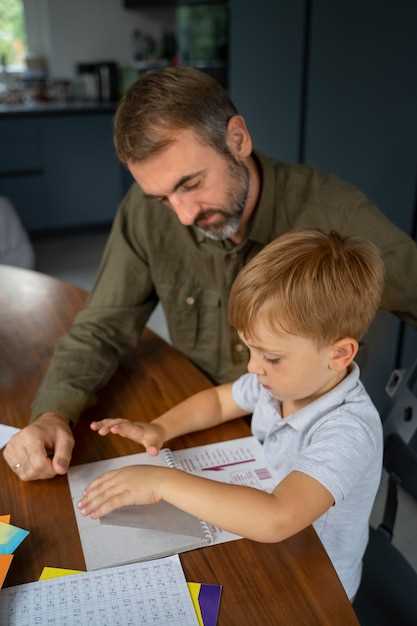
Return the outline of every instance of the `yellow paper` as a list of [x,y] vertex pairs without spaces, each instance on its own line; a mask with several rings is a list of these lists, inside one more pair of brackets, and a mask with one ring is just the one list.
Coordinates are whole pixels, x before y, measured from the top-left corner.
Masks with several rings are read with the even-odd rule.
[[0,588],[1,588],[3,584],[10,566],[12,560],[14,555],[12,554],[0,554]]
[[201,583],[196,583],[190,582],[192,583],[187,583],[191,597],[192,601],[196,614],[200,626],[204,626],[203,620],[201,612],[198,598],[201,587]]
[[10,514],[6,515],[0,515],[0,523],[10,524],[10,518],[11,518]]
[[38,580],[47,580],[59,577],[83,573],[83,571],[60,568],[48,567],[44,567],[40,576]]

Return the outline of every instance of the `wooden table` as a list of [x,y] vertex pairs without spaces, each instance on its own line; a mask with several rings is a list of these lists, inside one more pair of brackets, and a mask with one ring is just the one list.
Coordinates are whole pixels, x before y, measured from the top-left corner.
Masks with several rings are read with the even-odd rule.
[[[358,625],[355,615],[332,566],[312,527],[279,544],[263,544],[242,540],[196,550],[182,555],[181,559],[187,580],[217,583],[224,585],[219,626],[281,625],[286,626],[342,626]],[[23,428],[27,422],[31,403],[49,361],[56,339],[67,331],[75,314],[85,302],[87,294],[79,289],[35,272],[0,265],[0,422]],[[66,478],[24,483],[18,480],[0,457],[0,514],[12,513],[12,523],[30,530],[30,535],[17,550],[4,586],[37,580],[44,565],[85,570],[83,557]],[[188,396],[209,386],[209,381],[185,358],[152,333],[146,331],[137,352],[113,378],[110,385],[100,393],[97,406],[86,414],[86,418],[114,416],[150,420]],[[116,437],[100,438],[89,431],[89,419],[81,419],[75,430],[76,444],[72,463],[77,464],[142,451],[138,445]],[[249,428],[244,420],[237,420],[217,428],[179,438],[169,445],[175,449],[249,435]]]

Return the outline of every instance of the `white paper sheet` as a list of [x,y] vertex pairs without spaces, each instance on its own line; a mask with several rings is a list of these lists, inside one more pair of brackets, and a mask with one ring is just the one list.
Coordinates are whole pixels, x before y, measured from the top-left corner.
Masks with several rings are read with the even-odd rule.
[[2,424],[0,424],[0,449],[1,449],[6,446],[6,445],[11,438],[15,433],[19,432],[20,429],[9,426]]
[[163,559],[59,578],[47,581],[41,581],[4,589],[0,593],[0,625],[7,626],[87,626],[199,626],[178,555]]

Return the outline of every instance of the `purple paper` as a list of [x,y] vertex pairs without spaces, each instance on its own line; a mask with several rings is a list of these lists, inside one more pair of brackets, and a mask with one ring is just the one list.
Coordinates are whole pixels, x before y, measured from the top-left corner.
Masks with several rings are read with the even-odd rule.
[[216,626],[219,612],[221,595],[222,591],[222,585],[201,584],[198,599],[203,620],[205,626]]

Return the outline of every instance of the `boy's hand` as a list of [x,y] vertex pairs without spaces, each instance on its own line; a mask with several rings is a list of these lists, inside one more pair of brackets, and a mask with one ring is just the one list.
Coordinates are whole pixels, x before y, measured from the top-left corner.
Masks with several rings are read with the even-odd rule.
[[142,422],[135,422],[125,419],[104,419],[104,420],[92,422],[89,427],[103,437],[109,433],[116,434],[134,441],[141,444],[145,447],[147,453],[153,456],[157,456],[166,438],[165,430],[158,424]]
[[160,467],[135,465],[107,472],[92,482],[86,489],[78,507],[81,513],[94,519],[99,518],[118,508],[130,505],[154,504],[160,501],[160,485],[164,474],[170,470]]

